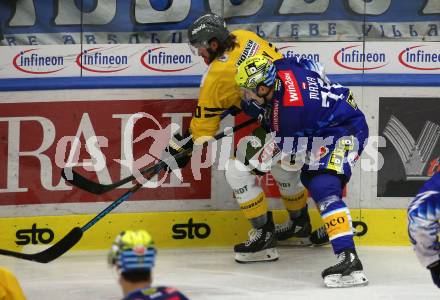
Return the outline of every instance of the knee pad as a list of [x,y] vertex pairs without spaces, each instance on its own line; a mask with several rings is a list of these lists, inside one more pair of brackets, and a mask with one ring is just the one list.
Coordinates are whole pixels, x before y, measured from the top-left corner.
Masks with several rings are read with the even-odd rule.
[[323,199],[332,196],[336,196],[342,199],[342,190],[343,188],[341,180],[337,176],[323,173],[318,175],[313,176],[308,182],[306,187],[308,188],[314,201],[318,203]]
[[251,172],[250,168],[246,166],[240,161],[233,159],[229,159],[226,165],[225,176],[228,183],[232,188],[238,203],[246,218],[251,219],[266,214],[268,208],[268,204],[263,191],[261,187],[256,184],[256,176]]
[[299,210],[305,207],[307,202],[307,193],[300,181],[300,171],[291,171],[283,169],[280,164],[276,164],[271,168],[271,173],[275,180],[278,186],[285,208],[290,211],[294,211]]

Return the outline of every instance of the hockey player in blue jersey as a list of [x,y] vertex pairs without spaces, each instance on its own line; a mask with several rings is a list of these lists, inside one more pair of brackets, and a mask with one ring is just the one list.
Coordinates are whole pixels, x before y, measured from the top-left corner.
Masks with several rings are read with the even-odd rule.
[[[242,105],[245,112],[261,120],[261,126],[274,136],[274,153],[278,152],[282,155],[271,154],[275,157],[280,157],[281,161],[291,161],[291,157],[295,154],[295,163],[299,162],[301,156],[304,163],[301,168],[301,181],[309,191],[318,208],[325,225],[332,246],[339,263],[324,270],[322,276],[326,287],[339,287],[360,286],[368,284],[368,280],[363,271],[363,267],[355,249],[350,213],[342,198],[342,190],[351,177],[351,168],[361,153],[368,135],[368,127],[364,115],[357,106],[349,89],[337,84],[331,84],[319,65],[309,60],[295,58],[285,58],[272,62],[263,56],[255,56],[248,59],[237,68],[236,81],[239,86],[256,95],[258,100],[252,100]],[[274,243],[268,244],[265,241],[270,233],[263,225],[258,234],[249,242],[240,246],[240,250],[244,256],[247,248],[253,247],[253,251],[276,247]],[[249,182],[248,189],[252,189],[253,183]],[[242,176],[246,176],[245,169]]]
[[121,233],[117,236],[108,255],[109,264],[116,267],[119,277],[119,283],[122,289],[124,296],[123,300],[187,300],[188,298],[174,288],[166,287],[151,287],[152,277],[151,272],[155,262],[156,250],[152,239],[149,233],[144,230],[135,231],[129,230]]
[[432,277],[434,283],[440,288],[440,245],[439,240],[440,226],[439,222],[440,218],[440,171],[431,177],[431,179],[426,182],[417,195],[410,203],[408,209],[408,231],[411,243],[412,243],[418,259],[422,265],[430,270]]

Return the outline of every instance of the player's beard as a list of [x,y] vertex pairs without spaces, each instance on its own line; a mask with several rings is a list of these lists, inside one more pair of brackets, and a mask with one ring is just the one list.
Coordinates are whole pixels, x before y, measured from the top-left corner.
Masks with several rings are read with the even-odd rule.
[[207,51],[209,55],[208,57],[204,57],[205,63],[209,65],[209,64],[213,61],[219,56],[220,56],[218,51],[215,51],[210,48],[207,48]]
[[270,92],[269,90],[266,94],[260,96],[260,97],[263,101],[263,106],[266,107],[267,107],[269,102],[270,104],[272,100],[271,97],[269,100],[269,96]]
[[262,94],[257,94],[264,102],[263,106],[270,106],[272,103],[274,95],[274,86],[270,87],[266,93]]

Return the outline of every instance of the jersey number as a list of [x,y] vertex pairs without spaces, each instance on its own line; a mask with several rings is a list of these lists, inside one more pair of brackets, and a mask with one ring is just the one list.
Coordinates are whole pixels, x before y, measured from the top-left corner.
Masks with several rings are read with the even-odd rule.
[[329,99],[336,101],[340,99],[340,96],[335,94],[331,92],[331,85],[325,82],[320,78],[317,78],[317,81],[321,89],[321,95],[322,101],[321,105],[326,108],[330,107],[330,104]]

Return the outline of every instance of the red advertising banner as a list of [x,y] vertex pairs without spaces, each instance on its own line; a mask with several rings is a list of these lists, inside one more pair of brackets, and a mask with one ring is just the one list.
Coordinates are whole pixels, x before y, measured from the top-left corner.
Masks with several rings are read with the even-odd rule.
[[[129,168],[131,155],[135,161],[142,157],[151,166],[161,157],[157,148],[155,134],[172,123],[183,125],[184,131],[188,126],[197,101],[191,99],[177,100],[114,100],[0,104],[0,205],[112,201],[123,193],[130,185],[99,196],[90,194],[68,185],[61,177],[61,169],[68,158],[76,158],[81,165],[74,169],[87,177],[107,184],[129,176],[132,172]],[[192,199],[209,199],[211,195],[211,168],[201,168],[199,181],[194,179],[190,166],[182,171],[183,182],[169,176],[159,188],[144,188],[132,196],[131,200]]]

